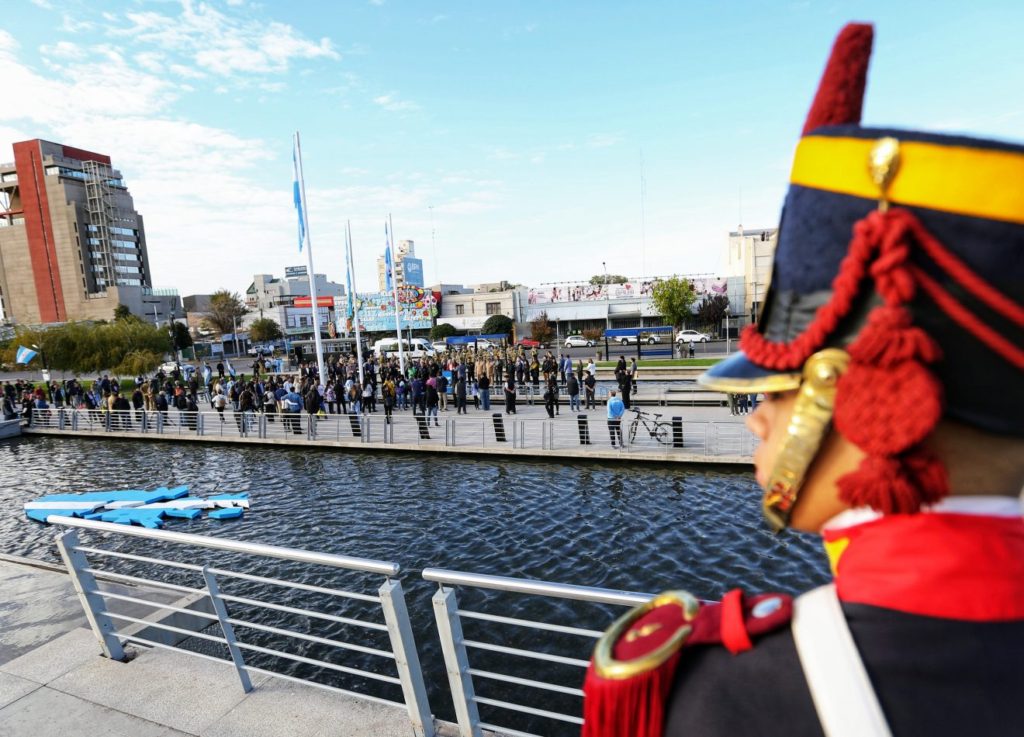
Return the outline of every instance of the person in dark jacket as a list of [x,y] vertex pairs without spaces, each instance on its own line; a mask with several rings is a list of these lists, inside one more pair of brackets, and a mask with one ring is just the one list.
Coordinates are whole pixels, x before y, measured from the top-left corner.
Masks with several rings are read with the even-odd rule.
[[515,381],[510,374],[504,386],[505,406],[505,414],[516,414],[516,386]]
[[467,377],[463,374],[457,380],[455,388],[455,398],[457,414],[467,414]]

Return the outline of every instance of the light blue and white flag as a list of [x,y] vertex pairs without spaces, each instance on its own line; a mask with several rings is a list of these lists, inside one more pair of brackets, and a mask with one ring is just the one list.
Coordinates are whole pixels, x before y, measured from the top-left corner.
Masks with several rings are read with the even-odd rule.
[[385,238],[386,242],[385,261],[386,289],[387,293],[393,291],[393,265],[390,245],[390,241],[387,224],[385,222]]
[[293,188],[293,199],[298,217],[298,234],[299,252],[302,252],[305,236],[304,210],[302,198],[302,190],[300,180],[300,171],[298,159],[298,152],[297,141],[293,141],[293,169],[294,173]]
[[16,355],[16,364],[27,364],[38,355],[37,351],[27,348],[23,346],[19,346]]
[[236,371],[228,358],[226,361],[226,368],[230,376],[233,378],[236,376]]
[[346,317],[351,321],[354,317],[354,298],[352,286],[351,251],[351,241],[348,228],[347,227],[345,236],[346,250],[346,294],[347,298]]

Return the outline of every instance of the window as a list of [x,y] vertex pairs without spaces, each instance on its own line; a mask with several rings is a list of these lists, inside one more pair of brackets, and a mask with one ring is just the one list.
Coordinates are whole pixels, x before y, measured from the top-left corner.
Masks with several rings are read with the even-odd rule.
[[2,175],[2,182],[18,182],[18,177],[16,172],[9,172]]
[[485,313],[488,315],[496,315],[501,313],[501,302],[488,302],[485,306]]
[[464,304],[456,304],[455,309],[456,315],[463,315],[465,306]]

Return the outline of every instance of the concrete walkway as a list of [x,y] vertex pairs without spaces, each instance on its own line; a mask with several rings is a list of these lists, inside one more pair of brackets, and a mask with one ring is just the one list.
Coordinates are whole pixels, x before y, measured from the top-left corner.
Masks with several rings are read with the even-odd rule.
[[[393,424],[386,427],[383,409],[365,416],[364,425],[353,415],[329,415],[316,421],[313,436],[309,431],[309,417],[303,413],[297,433],[276,414],[259,427],[262,417],[255,414],[245,435],[239,431],[240,421],[229,409],[223,416],[203,408],[197,431],[195,418],[189,423],[174,409],[157,429],[154,412],[149,414],[147,431],[143,432],[141,413],[111,421],[109,430],[103,413],[78,411],[74,429],[69,418],[61,429],[54,410],[24,430],[25,434],[145,440],[155,442],[225,443],[379,451],[398,451],[533,458],[697,464],[750,465],[756,441],[742,421],[721,407],[681,407],[643,408],[652,423],[654,413],[661,413],[660,422],[671,423],[673,416],[683,419],[682,447],[674,447],[671,425],[662,430],[662,443],[639,426],[634,442],[624,447],[611,445],[604,406],[586,412],[590,443],[582,445],[577,415],[564,406],[554,419],[549,420],[543,405],[519,405],[515,416],[502,413],[503,407],[493,406],[490,411],[469,408],[468,414],[457,414],[453,408],[439,413],[438,418],[421,427],[410,411],[395,411]],[[505,440],[499,442],[493,415],[500,414]],[[627,411],[622,430],[626,434],[634,416]]]
[[[166,650],[129,646],[132,659],[124,663],[103,658],[97,641],[87,625],[68,575],[4,556],[0,562],[0,734],[4,737],[68,737],[80,735],[119,737],[333,737],[408,737],[412,730],[406,710],[379,705],[303,685],[254,676],[255,690],[245,694],[230,663],[221,664]],[[447,726],[439,733],[452,734]]]

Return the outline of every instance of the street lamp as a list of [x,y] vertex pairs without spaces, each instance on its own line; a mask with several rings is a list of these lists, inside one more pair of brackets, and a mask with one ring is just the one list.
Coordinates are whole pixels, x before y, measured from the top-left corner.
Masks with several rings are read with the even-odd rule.
[[43,380],[49,384],[50,378],[50,374],[46,359],[44,350],[38,344],[30,344],[30,347],[36,350],[39,354],[41,362],[43,366],[42,373]]
[[726,318],[726,325],[727,347],[727,356],[731,351],[731,333],[730,329],[731,321],[730,308],[727,304],[724,311]]

